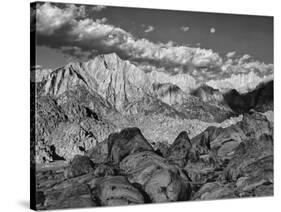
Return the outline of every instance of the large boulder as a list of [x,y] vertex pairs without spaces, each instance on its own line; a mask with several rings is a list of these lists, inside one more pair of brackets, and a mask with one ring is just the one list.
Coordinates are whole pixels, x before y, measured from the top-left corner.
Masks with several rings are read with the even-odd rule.
[[225,199],[234,198],[236,197],[234,191],[234,189],[230,187],[232,186],[221,184],[223,183],[217,182],[211,182],[203,185],[195,194],[193,198],[195,200],[206,200]]
[[192,148],[192,144],[191,143],[187,132],[186,131],[182,131],[177,137],[172,144],[169,150],[168,149],[167,159],[172,162],[182,167],[186,164],[189,158],[190,152]]
[[93,162],[88,158],[90,157],[80,155],[76,155],[70,163],[68,168],[65,171],[65,176],[68,178],[70,178],[86,174],[94,171],[94,166]]
[[251,110],[249,113],[245,114],[244,115],[242,121],[237,124],[244,132],[245,135],[252,138],[259,138],[262,134],[273,135],[273,123],[269,121],[268,120],[266,116],[264,114]]
[[[231,160],[226,168],[225,172],[225,176],[227,180],[236,182],[236,185],[239,191],[254,193],[257,192],[261,196],[261,192],[257,189],[262,186],[265,187],[270,186],[268,187],[272,188],[273,182],[273,141],[271,136],[267,135],[263,135],[258,139],[251,139],[246,142],[239,145],[236,152],[234,156]],[[270,193],[273,194],[273,189]]]
[[100,205],[105,206],[127,205],[132,204],[141,204],[145,202],[145,200],[142,194],[139,190],[129,183],[127,179],[123,176],[109,176],[105,177],[93,179],[89,184],[90,188],[91,188],[93,197]]
[[192,139],[192,143],[195,144],[199,144],[204,146],[204,145],[210,149],[217,151],[218,156],[223,159],[227,159],[231,157],[236,149],[240,143],[247,139],[246,135],[245,135],[243,130],[237,125],[232,125],[226,128],[208,127],[205,131],[194,138]]
[[68,183],[66,187],[58,189],[54,189],[48,190],[45,193],[45,199],[43,207],[38,209],[56,209],[71,208],[92,207],[97,206],[98,204],[92,200],[91,193],[91,192],[87,184],[73,183]]
[[149,151],[144,151],[132,154],[131,154],[122,160],[120,164],[120,168],[122,172],[127,175],[130,182],[139,184],[148,195],[152,202],[166,202],[188,200],[190,197],[190,192],[191,192],[188,180],[185,174],[176,166],[172,165],[165,159],[161,157],[153,152]]
[[136,152],[147,151],[153,151],[152,147],[142,134],[139,128],[124,128],[121,132],[112,134],[104,141],[98,145],[88,152],[88,154],[92,159],[95,163],[99,163],[109,161],[114,164],[119,163],[122,159],[128,155]]

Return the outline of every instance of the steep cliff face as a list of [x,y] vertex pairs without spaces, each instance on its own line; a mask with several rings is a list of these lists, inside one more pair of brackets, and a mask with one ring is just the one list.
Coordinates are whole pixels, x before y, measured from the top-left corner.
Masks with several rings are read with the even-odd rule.
[[224,99],[222,93],[217,89],[212,88],[212,87],[205,85],[203,85],[199,87],[190,93],[195,96],[196,96],[202,100],[202,101],[207,102],[215,102],[222,103]]
[[154,95],[159,99],[169,105],[180,104],[182,103],[184,98],[186,94],[176,85],[169,83],[153,83],[152,87]]
[[126,61],[121,60],[116,54],[111,54],[107,55],[101,55],[94,58],[94,59],[84,63],[71,63],[66,66],[55,71],[51,74],[45,89],[45,93],[47,93],[57,97],[66,91],[76,89],[76,85],[82,85],[92,92],[96,92],[114,106],[115,106],[117,110],[122,111],[127,102],[135,101],[135,99],[143,96],[143,90],[149,89],[149,81],[144,72],[143,72],[133,65]]
[[[54,71],[50,74],[45,87],[44,95],[50,95],[58,99],[64,99],[65,93],[70,93],[82,88],[88,91],[90,95],[99,96],[104,100],[104,105],[109,104],[119,112],[125,115],[130,115],[142,112],[147,113],[164,109],[166,114],[175,113],[177,112],[170,106],[176,103],[181,103],[185,93],[175,84],[178,83],[183,86],[187,81],[180,76],[169,78],[169,75],[162,73],[146,73],[128,61],[121,60],[116,54],[112,53],[113,54],[100,55],[87,62],[81,63],[71,63]],[[174,83],[166,83],[171,80]]]

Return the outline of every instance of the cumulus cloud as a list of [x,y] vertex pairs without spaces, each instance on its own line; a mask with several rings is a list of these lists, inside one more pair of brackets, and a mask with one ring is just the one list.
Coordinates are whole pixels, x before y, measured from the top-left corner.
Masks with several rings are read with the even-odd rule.
[[185,32],[189,31],[190,27],[186,26],[182,26],[180,29]]
[[230,52],[229,51],[226,55],[227,58],[231,58],[235,56],[234,55],[237,53],[234,51]]
[[[247,54],[236,58],[230,57],[225,61],[223,63],[220,69],[222,71],[215,77],[207,77],[209,80],[207,84],[224,92],[230,89],[235,89],[242,93],[247,92],[255,87],[262,82],[267,81],[273,79],[273,72],[274,68],[273,64],[268,64],[255,60],[253,60],[251,56]],[[207,73],[212,73],[211,71]]]
[[154,31],[155,28],[153,26],[149,25],[145,30],[144,32],[147,33]]
[[100,24],[103,24],[107,22],[107,18],[104,17],[100,19],[96,19],[95,21]]
[[243,56],[238,59],[238,64],[242,64],[249,60],[251,57],[250,55],[246,54],[243,55]]
[[[155,43],[145,39],[137,39],[130,33],[118,27],[105,23],[107,19],[101,20],[95,20],[88,18],[81,18],[84,14],[84,8],[74,6],[74,5],[63,8],[59,8],[51,4],[47,3],[42,5],[38,8],[37,15],[39,22],[37,29],[37,32],[42,35],[44,41],[49,42],[51,47],[59,48],[62,46],[74,45],[81,48],[84,51],[90,51],[94,50],[103,53],[114,51],[121,57],[135,61],[143,62],[148,61],[156,65],[169,66],[185,66],[185,68],[193,67],[204,67],[208,66],[213,67],[221,65],[221,59],[219,55],[211,50],[198,48],[193,48],[186,46],[178,46],[171,42],[165,43]],[[152,31],[153,27],[149,26],[146,32]],[[52,34],[52,40],[50,38]]]
[[257,85],[263,82],[268,81],[273,79],[273,75],[264,76],[262,77],[259,76],[254,72],[253,71],[246,74],[236,74],[238,75],[233,74],[229,77],[224,79],[212,80],[208,81],[206,84],[223,92],[225,92],[231,89],[236,89],[238,92],[243,93],[249,92],[249,91],[254,89]]
[[82,6],[78,7],[73,4],[69,4],[65,9],[61,9],[55,6],[51,5],[51,3],[46,3],[37,8],[36,13],[36,30],[39,32],[50,35],[54,33],[54,31],[59,29],[66,25],[67,24],[71,24],[71,22],[74,22],[74,18],[81,17],[85,16],[85,6]]

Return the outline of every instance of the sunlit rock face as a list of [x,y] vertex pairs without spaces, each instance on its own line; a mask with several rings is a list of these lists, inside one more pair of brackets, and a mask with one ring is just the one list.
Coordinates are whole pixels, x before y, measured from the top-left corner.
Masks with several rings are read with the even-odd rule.
[[211,87],[206,85],[203,85],[197,88],[193,91],[192,92],[193,95],[196,96],[202,100],[202,101],[207,102],[214,102],[223,103],[224,99],[224,98],[221,92],[217,89],[215,89]]
[[153,92],[157,98],[166,103],[169,105],[180,104],[182,104],[184,97],[185,99],[186,94],[176,85],[169,83],[153,83],[152,88],[153,88]]
[[176,102],[181,102],[184,94],[190,92],[190,88],[195,88],[195,80],[187,74],[180,74],[172,76],[168,74],[154,71],[146,73],[128,61],[121,60],[115,53],[102,55],[96,57],[92,60],[82,63],[71,63],[63,67],[56,70],[51,73],[45,87],[45,94],[49,94],[58,97],[66,91],[76,89],[77,86],[85,86],[89,91],[96,92],[114,106],[119,111],[123,112],[130,103],[135,102],[143,98],[147,95],[155,95],[168,104],[172,104]]

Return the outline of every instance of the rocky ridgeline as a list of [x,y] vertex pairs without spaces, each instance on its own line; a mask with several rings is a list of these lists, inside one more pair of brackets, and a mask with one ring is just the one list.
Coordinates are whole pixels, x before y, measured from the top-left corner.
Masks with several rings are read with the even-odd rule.
[[146,73],[128,61],[121,60],[116,54],[99,55],[89,62],[79,63],[72,63],[53,71],[48,76],[44,71],[44,77],[40,77],[34,82],[37,86],[35,111],[36,117],[35,130],[36,137],[34,143],[36,163],[46,163],[61,159],[70,160],[77,154],[84,154],[87,150],[103,140],[112,133],[127,127],[139,127],[150,142],[162,142],[166,140],[170,142],[181,130],[189,130],[189,135],[193,137],[209,126],[228,119],[233,113],[227,109],[215,104],[204,102],[195,96],[191,96],[185,92],[189,88],[182,86],[191,80],[185,75],[172,76],[162,73]]
[[84,155],[77,155],[63,166],[46,167],[38,166],[36,174],[37,184],[37,209],[49,209],[120,205],[197,200],[202,200],[273,195],[273,126],[264,115],[251,110],[250,114],[245,114],[240,122],[224,128],[216,127],[209,127],[201,133],[191,139],[186,131],[181,131],[172,143],[159,143],[153,147],[138,128],[126,128],[117,133],[112,133],[103,141],[86,151]]
[[[61,97],[65,92],[70,92],[82,87],[88,91],[92,95],[98,96],[103,99],[119,112],[124,115],[135,115],[141,113],[149,114],[150,113],[156,113],[159,108],[164,111],[170,116],[182,117],[189,119],[197,116],[200,119],[205,119],[210,122],[215,121],[222,121],[218,119],[225,119],[234,114],[226,107],[217,102],[217,105],[211,105],[207,102],[201,102],[200,99],[194,96],[191,104],[190,98],[192,98],[189,94],[190,90],[194,88],[195,84],[188,75],[182,74],[172,76],[168,74],[154,71],[147,74],[142,70],[128,61],[121,60],[114,52],[113,54],[100,55],[87,62],[81,63],[71,63],[52,72],[49,76],[44,88],[44,95],[49,95],[56,99]],[[184,110],[179,110],[184,103]],[[194,107],[198,108],[195,111]]]

